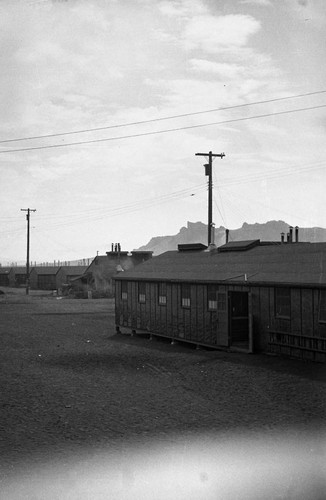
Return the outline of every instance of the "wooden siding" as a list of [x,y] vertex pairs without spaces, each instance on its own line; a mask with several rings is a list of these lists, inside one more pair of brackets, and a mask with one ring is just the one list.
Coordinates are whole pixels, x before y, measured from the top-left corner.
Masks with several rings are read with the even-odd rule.
[[[121,296],[121,281],[117,280],[116,285],[116,310],[115,314],[117,326],[127,327],[133,330],[145,331],[175,339],[216,347],[228,347],[229,343],[228,334],[228,321],[227,298],[228,286],[216,286],[219,293],[225,294],[225,310],[221,311],[217,310],[208,311],[207,285],[202,284],[190,284],[190,307],[181,306],[181,283],[166,283],[166,304],[161,306],[158,302],[158,283],[152,282],[146,282],[145,289],[145,303],[139,303],[138,283],[134,281],[127,282],[127,299],[123,300]],[[231,289],[242,291],[246,287],[232,286]]]
[[[127,281],[128,296],[126,301],[121,299],[121,281],[116,280],[116,325],[167,337],[172,339],[181,340],[214,347],[229,347],[230,340],[228,336],[228,306],[224,314],[220,311],[208,310],[207,284],[192,283],[190,287],[190,307],[181,307],[181,283],[166,283],[166,304],[161,306],[158,302],[158,282],[146,282],[145,292],[146,298],[145,303],[139,303],[138,296],[138,283],[134,281]],[[253,341],[254,351],[262,351],[325,362],[326,358],[326,323],[319,322],[319,290],[310,288],[290,288],[291,306],[291,313],[290,318],[277,318],[275,312],[275,288],[267,286],[258,287],[252,287],[248,285],[216,284],[219,293],[227,294],[232,291],[250,292],[252,304]]]
[[51,290],[56,289],[56,279],[55,275],[44,275],[40,274],[37,278],[37,287],[38,289]]
[[9,275],[7,274],[0,274],[0,286],[9,286]]
[[309,336],[312,336],[314,331],[314,305],[313,300],[314,290],[310,289],[302,289],[301,292],[301,317],[302,333]]
[[15,286],[19,286],[27,284],[26,283],[26,273],[16,273],[14,277],[14,280]]
[[291,288],[291,316],[290,320],[275,321],[269,331],[269,343],[271,352],[298,358],[322,362],[326,361],[326,324],[319,323],[319,290],[315,289],[295,288]]

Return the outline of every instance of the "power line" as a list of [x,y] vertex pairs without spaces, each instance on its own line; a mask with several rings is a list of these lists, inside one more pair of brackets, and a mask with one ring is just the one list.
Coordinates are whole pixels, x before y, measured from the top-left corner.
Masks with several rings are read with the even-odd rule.
[[192,116],[211,113],[221,111],[223,111],[256,105],[269,103],[310,96],[326,93],[326,90],[312,92],[265,100],[224,107],[215,108],[206,110],[162,117],[145,120],[141,120],[133,122],[129,122],[121,124],[98,127],[65,132],[18,138],[4,140],[0,140],[0,144],[2,143],[17,142],[27,140],[31,140],[55,137],[78,134],[124,127],[145,124]]
[[[107,215],[125,213],[131,212],[139,207],[147,208],[156,204],[160,204],[166,201],[173,201],[194,193],[204,192],[207,188],[206,182],[201,184],[190,186],[187,188],[155,197],[142,199],[131,203],[115,207],[96,208],[79,211],[75,213],[65,214],[53,214],[49,213],[38,216],[38,221],[54,219],[58,221],[57,223],[66,222],[72,223],[77,220],[87,217],[100,218]],[[295,166],[284,169],[281,168],[259,173],[246,174],[245,176],[237,176],[236,179],[230,177],[226,178],[220,178],[219,185],[220,188],[264,180],[269,180],[275,178],[279,178],[291,175],[303,173],[318,169],[324,168],[325,164],[325,160],[321,160],[307,165]],[[19,225],[17,228],[13,228],[0,231],[1,235],[20,233],[25,230]],[[21,219],[15,216],[0,216],[0,221],[13,223]]]
[[[99,212],[105,214],[109,212],[114,212],[123,210],[128,209],[132,209],[139,206],[144,207],[150,204],[157,204],[161,201],[178,199],[187,196],[195,191],[204,190],[206,187],[206,183],[201,183],[196,185],[190,186],[186,188],[169,193],[164,194],[153,197],[143,199],[130,203],[120,206],[111,208],[107,207],[98,209],[90,209],[82,211],[78,211],[76,214],[64,215],[59,216],[55,214],[53,216],[56,218],[60,217],[62,218],[66,218],[74,215],[78,217],[86,215],[95,215]],[[47,220],[52,217],[51,213],[43,217]],[[39,219],[42,217],[40,215]]]
[[[96,208],[79,211],[75,213],[65,214],[53,214],[49,213],[37,216],[40,222],[44,219],[48,221],[55,219],[54,224],[73,224],[82,220],[93,220],[100,219],[106,216],[113,216],[132,212],[144,208],[148,208],[170,201],[174,201],[182,198],[188,196],[193,193],[198,193],[206,191],[207,187],[206,182],[201,184],[190,186],[187,188],[155,197],[142,199],[128,204],[112,207]],[[279,168],[267,172],[248,174],[244,176],[237,176],[236,179],[230,177],[226,178],[220,178],[219,185],[220,188],[265,180],[303,173],[318,169],[324,168],[326,162],[322,160],[307,165],[295,166],[284,169]],[[24,230],[20,225],[16,228],[7,229],[0,231],[1,236],[22,233]],[[0,221],[13,223],[21,219],[19,217],[7,216],[0,216]]]
[[324,168],[326,162],[320,161],[312,164],[299,167],[290,168],[286,169],[277,169],[266,173],[264,172],[256,174],[249,174],[245,176],[239,177],[235,179],[227,178],[220,180],[220,187],[237,185],[245,183],[254,182],[276,178],[280,179],[279,178],[294,174],[298,174],[303,173],[316,169]]
[[[165,198],[160,200],[155,199],[151,202],[145,203],[136,203],[133,207],[119,208],[101,214],[97,214],[81,217],[77,217],[73,220],[60,222],[51,224],[51,226],[46,225],[46,230],[66,226],[72,226],[78,224],[92,221],[96,221],[105,219],[109,217],[114,217],[136,212],[167,203],[189,196],[189,194],[185,194],[178,197],[169,198]],[[202,187],[201,191],[206,191],[206,185]]]
[[[214,191],[216,191],[219,197],[221,206],[221,209],[220,209],[219,205],[216,200],[214,195],[213,201],[214,199],[214,204],[220,215],[225,227],[227,227],[227,225],[222,212],[221,210],[222,209],[225,215],[222,198],[220,191],[219,186],[217,182],[216,170],[214,169],[213,173],[215,185],[214,187]],[[213,192],[213,196],[215,193],[216,192]]]
[[15,234],[20,234],[24,232],[25,232],[25,228],[24,230],[21,226],[21,228],[13,229],[13,228],[0,231],[0,235],[3,236],[7,235],[11,236]]
[[24,152],[28,151],[49,149],[66,147],[71,146],[105,142],[119,140],[149,136],[180,131],[206,127],[211,126],[231,123],[247,121],[254,119],[264,118],[273,116],[277,116],[294,113],[318,109],[326,107],[326,104],[303,108],[297,108],[297,109],[264,114],[260,115],[254,115],[249,117],[245,117],[201,124],[180,127],[149,132],[113,137],[68,143],[64,144],[58,144],[25,148],[13,149],[0,151],[0,154],[16,152]]
[[[244,215],[246,212],[245,208],[242,210],[238,208],[239,204],[239,199],[237,196],[236,200],[234,195],[228,196],[224,191],[224,195],[232,206],[228,205],[228,209],[232,211],[235,215],[243,219]],[[273,213],[276,211],[284,217],[285,215],[293,218],[294,219],[299,219],[306,223],[308,219],[302,217],[296,213],[291,213],[283,209],[277,208],[274,204],[272,208]],[[252,209],[254,205],[258,205],[264,208],[270,208],[270,206],[265,203],[259,202],[255,196],[255,199],[252,199],[249,205],[244,197],[243,200],[246,204],[246,208],[250,207]],[[311,221],[312,226],[316,222]],[[233,210],[232,208],[233,205]]]
[[[155,197],[136,201],[136,202],[112,208],[96,209],[84,211],[80,211],[76,214],[64,215],[53,215],[49,214],[41,215],[38,219],[42,223],[42,219],[48,221],[53,217],[56,219],[67,219],[65,220],[59,220],[52,222],[49,229],[48,224],[47,225],[46,230],[66,226],[74,226],[72,225],[94,221],[101,220],[108,217],[118,216],[157,206],[166,203],[172,202],[190,196],[191,193],[205,192],[207,187],[205,182],[201,184],[189,187],[178,191]],[[0,231],[2,235],[6,233],[12,234],[12,230]]]

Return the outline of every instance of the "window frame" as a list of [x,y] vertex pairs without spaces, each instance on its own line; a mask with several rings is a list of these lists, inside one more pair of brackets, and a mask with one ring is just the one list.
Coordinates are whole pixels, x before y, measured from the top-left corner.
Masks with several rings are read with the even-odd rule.
[[215,285],[209,284],[211,285],[207,285],[207,307],[208,311],[217,311],[218,309],[218,287]]
[[[326,324],[326,289],[322,290],[319,290],[318,307],[318,322],[322,324]],[[322,318],[322,314],[323,312],[323,316]]]
[[139,283],[138,281],[138,303],[143,304],[147,303],[146,302],[146,282],[144,282],[140,281]]
[[217,310],[220,312],[226,312],[227,310],[227,296],[226,292],[217,291]]
[[207,287],[207,310],[210,312],[223,312],[227,311],[227,295],[225,291],[221,291],[218,285],[213,284],[209,284]]
[[162,282],[158,283],[158,305],[161,306],[166,306],[167,304],[167,283],[165,282]]
[[191,305],[191,285],[187,283],[183,283],[185,284],[181,284],[181,307],[186,309],[190,309]]
[[[291,287],[275,287],[274,292],[274,309],[275,317],[277,318],[291,320]],[[282,304],[281,301],[285,299],[286,297],[287,302]],[[285,308],[285,313],[281,310]],[[286,291],[286,296],[285,294]]]
[[127,301],[128,299],[128,282],[126,281],[121,281],[121,300],[123,301]]

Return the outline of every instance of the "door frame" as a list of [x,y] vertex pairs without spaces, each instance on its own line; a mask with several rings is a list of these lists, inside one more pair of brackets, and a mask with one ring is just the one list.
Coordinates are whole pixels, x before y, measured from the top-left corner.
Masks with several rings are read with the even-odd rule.
[[[229,338],[229,342],[230,350],[249,353],[253,353],[253,325],[252,302],[252,294],[250,290],[228,290],[228,322]],[[248,347],[244,347],[232,345],[232,305],[231,298],[233,293],[242,293],[247,295],[248,303],[248,344],[247,342]]]

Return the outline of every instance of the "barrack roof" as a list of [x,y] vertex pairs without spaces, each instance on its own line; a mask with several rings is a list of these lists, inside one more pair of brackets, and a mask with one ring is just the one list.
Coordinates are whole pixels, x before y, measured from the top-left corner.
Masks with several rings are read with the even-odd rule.
[[326,286],[326,243],[298,243],[272,244],[266,245],[258,243],[252,246],[247,246],[247,251],[219,251],[221,247],[215,251],[187,252],[170,251],[153,258],[134,268],[119,275],[114,279],[121,280],[140,280],[198,282],[246,282],[250,284],[277,284],[308,285],[312,286],[321,285]]

